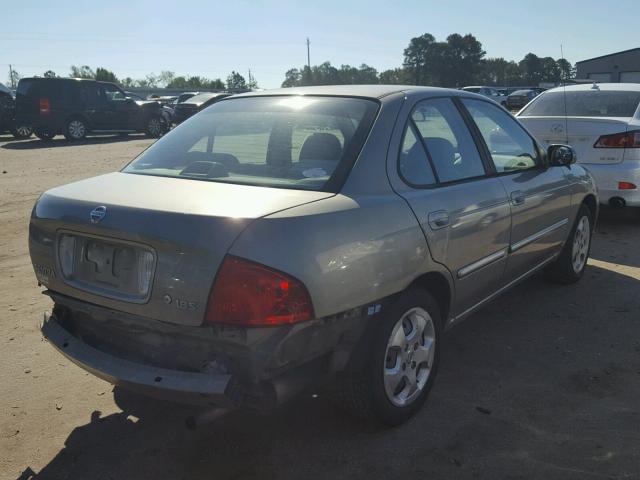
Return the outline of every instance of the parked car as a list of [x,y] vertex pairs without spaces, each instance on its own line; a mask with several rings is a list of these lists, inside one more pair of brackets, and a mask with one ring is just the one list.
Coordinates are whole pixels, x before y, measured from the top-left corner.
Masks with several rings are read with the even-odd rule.
[[498,92],[499,91],[492,87],[480,86],[469,86],[461,88],[464,91],[480,94],[489,98],[498,104],[506,107],[506,97]]
[[603,84],[566,86],[566,91],[561,87],[544,92],[518,114],[518,119],[544,144],[551,144],[560,141],[570,144],[576,149],[579,163],[589,170],[596,180],[601,202],[617,207],[628,206],[640,207],[640,84]]
[[405,421],[421,407],[435,379],[443,346],[441,334],[508,288],[541,269],[555,282],[576,283],[584,273],[598,210],[595,185],[588,172],[576,164],[572,148],[551,144],[545,151],[509,113],[482,96],[447,89],[374,85],[293,88],[249,93],[221,100],[160,139],[121,171],[54,188],[40,196],[31,215],[29,246],[36,277],[56,304],[41,326],[45,338],[65,356],[98,377],[125,387],[209,407],[270,409],[306,387],[319,388],[327,377],[334,377],[338,395],[357,414],[393,425]]
[[156,102],[137,102],[127,97],[124,91],[112,83],[81,79],[59,78],[37,78],[22,78],[18,85],[16,101],[16,117],[19,122],[32,126],[36,135],[43,140],[48,140],[59,134],[64,134],[68,140],[80,140],[90,133],[121,132],[144,132],[153,137],[160,137],[165,131],[160,104]]
[[16,124],[15,119],[15,100],[10,90],[2,84],[0,82],[0,134],[8,131],[17,139],[22,139],[29,138],[33,133],[30,126],[21,124]]
[[233,94],[230,93],[223,92],[213,93],[209,93],[205,92],[194,96],[176,105],[174,110],[173,121],[174,124],[179,124],[196,113],[213,104]]
[[508,95],[506,103],[506,107],[510,110],[514,110],[523,108],[527,104],[534,98],[539,94],[533,90],[528,90],[518,90]]
[[177,104],[182,103],[191,98],[199,94],[199,92],[185,92],[178,95],[178,96],[175,102],[174,106]]

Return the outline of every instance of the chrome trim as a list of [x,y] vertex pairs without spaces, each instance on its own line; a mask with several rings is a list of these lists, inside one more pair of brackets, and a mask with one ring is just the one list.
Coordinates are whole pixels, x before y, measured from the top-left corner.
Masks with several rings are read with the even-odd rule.
[[555,260],[559,253],[555,253],[534,267],[494,292],[482,300],[458,315],[453,317],[449,320],[447,328],[451,326],[470,314],[474,311],[495,298],[521,281],[527,278],[535,272],[554,260]]
[[569,220],[566,218],[544,229],[539,231],[534,234],[519,241],[511,245],[510,252],[514,252],[539,239],[545,236],[567,224]]
[[486,266],[495,261],[505,257],[507,253],[507,247],[500,250],[478,260],[458,270],[457,274],[458,278],[462,278]]

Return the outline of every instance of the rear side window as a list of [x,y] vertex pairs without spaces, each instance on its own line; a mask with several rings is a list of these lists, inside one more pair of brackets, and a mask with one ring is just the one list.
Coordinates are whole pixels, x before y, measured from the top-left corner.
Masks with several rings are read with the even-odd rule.
[[450,98],[425,100],[417,104],[412,114],[412,119],[423,142],[439,182],[451,182],[484,175],[485,171],[482,161],[474,141],[463,119]]
[[423,187],[435,184],[436,180],[428,158],[421,141],[416,135],[414,125],[410,122],[405,131],[398,164],[401,177],[408,183],[414,186],[419,186]]
[[501,109],[489,102],[470,99],[461,99],[476,124],[489,150],[496,169],[499,173],[533,168],[538,165],[538,153],[534,142],[517,121]]
[[89,82],[82,82],[81,88],[81,92],[82,98],[88,107],[98,107],[103,104],[103,100],[102,91],[97,83]]
[[633,117],[640,103],[640,92],[622,91],[601,91],[596,89],[581,91],[566,91],[566,114],[565,110],[565,97],[562,91],[545,92],[537,97],[519,116],[566,116],[605,117]]
[[131,173],[263,186],[315,190],[331,189],[343,179],[361,148],[373,122],[379,104],[371,100],[342,97],[298,96],[267,96],[230,99],[216,103],[189,119],[153,145],[122,171]]

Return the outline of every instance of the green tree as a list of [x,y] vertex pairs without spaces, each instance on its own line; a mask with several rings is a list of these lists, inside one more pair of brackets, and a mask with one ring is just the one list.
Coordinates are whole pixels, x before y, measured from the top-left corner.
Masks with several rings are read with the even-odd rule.
[[556,60],[557,65],[560,72],[561,79],[565,80],[567,79],[571,79],[575,78],[576,73],[576,69],[570,62],[563,58]]
[[113,72],[99,66],[96,70],[95,75],[95,79],[99,81],[118,83],[118,80],[116,76]]
[[70,77],[75,78],[90,79],[94,79],[96,75],[94,71],[90,67],[85,65],[80,67],[73,65],[71,67]]
[[55,72],[51,70],[47,70],[43,75],[44,78],[56,78],[57,76]]
[[225,89],[225,85],[223,81],[219,78],[218,78],[211,80],[207,80],[206,84],[208,89]]
[[292,87],[299,86],[302,80],[302,75],[301,71],[296,68],[292,68],[285,72],[285,79],[281,85],[284,88],[288,87]]
[[483,58],[486,53],[482,48],[482,44],[472,34],[462,35],[455,33],[447,36],[446,47],[442,49],[443,61],[441,61],[442,73],[445,74],[440,76],[440,86],[459,87],[475,83],[481,74],[483,65]]
[[175,77],[175,73],[171,71],[168,71],[164,70],[166,71],[161,71],[161,72],[158,76],[158,81],[159,85],[164,87],[166,88],[173,81]]
[[544,79],[544,73],[542,60],[536,55],[532,53],[529,53],[519,62],[519,66],[524,84],[532,86],[538,85]]
[[246,89],[247,87],[246,81],[244,77],[239,73],[235,71],[232,71],[227,78],[227,87],[229,90],[236,89]]
[[379,74],[379,84],[406,84],[410,83],[409,76],[410,78],[410,73],[403,68],[397,68],[393,69],[389,69],[384,71]]
[[126,88],[130,88],[135,86],[136,85],[136,81],[130,77],[125,77],[127,78],[121,79],[120,83],[122,87]]
[[426,74],[430,50],[435,42],[434,36],[428,33],[411,39],[408,46],[404,51],[404,67],[411,72],[413,79],[413,83],[417,85],[425,85]]

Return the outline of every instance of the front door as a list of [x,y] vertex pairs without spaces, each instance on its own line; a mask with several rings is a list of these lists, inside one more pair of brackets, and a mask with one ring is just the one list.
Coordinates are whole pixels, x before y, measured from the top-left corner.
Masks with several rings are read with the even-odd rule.
[[511,281],[535,268],[558,252],[574,220],[570,218],[571,188],[565,175],[566,167],[548,167],[543,164],[542,156],[534,140],[516,120],[501,109],[486,101],[463,98],[462,102],[473,119],[486,145],[487,153],[491,159],[497,175],[509,196],[512,214],[512,225],[506,276],[506,280]]
[[457,311],[451,313],[456,317],[483,300],[501,286],[509,246],[510,210],[506,193],[499,179],[487,175],[487,169],[467,125],[451,98],[436,98],[419,101],[404,120],[404,132],[396,170],[402,182],[397,190],[408,202],[422,227],[432,258],[447,267],[455,283]]
[[127,98],[124,92],[114,85],[107,83],[103,84],[106,101],[106,113],[109,119],[107,130],[112,130],[123,131],[135,129],[135,123],[137,118],[138,108],[137,104],[132,100]]

